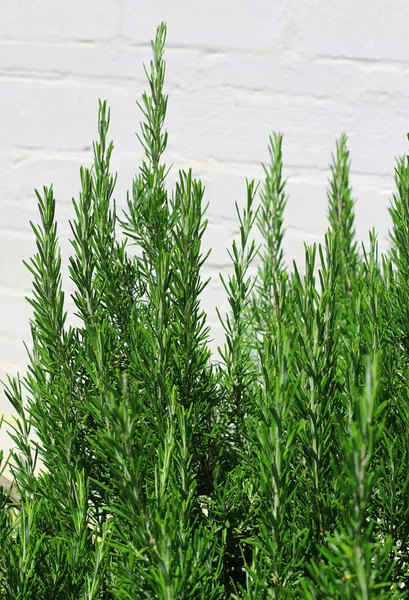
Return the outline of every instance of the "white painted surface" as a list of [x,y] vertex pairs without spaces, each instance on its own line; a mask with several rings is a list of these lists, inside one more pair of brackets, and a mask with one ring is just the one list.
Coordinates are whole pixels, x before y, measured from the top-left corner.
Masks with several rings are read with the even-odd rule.
[[[342,131],[348,133],[359,239],[367,239],[367,231],[373,225],[379,233],[382,249],[386,248],[386,235],[390,224],[387,208],[393,187],[394,156],[407,150],[409,80],[408,3],[403,1],[267,0],[189,0],[81,0],[2,0],[0,23],[0,331],[0,378],[25,370],[26,354],[22,341],[30,342],[29,324],[31,309],[24,297],[31,289],[31,276],[22,263],[36,250],[28,220],[38,221],[34,189],[54,183],[63,258],[66,297],[74,290],[68,277],[69,219],[74,215],[70,197],[78,197],[80,164],[91,164],[91,141],[96,138],[97,98],[107,98],[112,112],[111,135],[115,144],[113,166],[120,173],[116,196],[119,207],[125,208],[125,195],[142,155],[134,133],[139,127],[139,113],[135,103],[146,86],[142,63],[150,60],[150,41],[160,20],[168,22],[167,65],[167,90],[170,95],[168,116],[169,144],[166,160],[174,165],[173,172],[191,167],[206,185],[206,200],[210,202],[206,244],[214,248],[204,273],[214,278],[203,299],[217,344],[223,341],[213,306],[228,308],[217,272],[228,270],[227,248],[237,231],[234,203],[245,201],[245,177],[262,177],[261,162],[267,160],[267,139],[272,130],[284,132],[284,159],[290,197],[286,217],[287,235],[285,241],[288,261],[303,259],[303,241],[321,241],[326,227],[326,187],[332,150]],[[0,394],[0,412],[11,413],[5,398]],[[68,302],[71,324],[73,303]]]

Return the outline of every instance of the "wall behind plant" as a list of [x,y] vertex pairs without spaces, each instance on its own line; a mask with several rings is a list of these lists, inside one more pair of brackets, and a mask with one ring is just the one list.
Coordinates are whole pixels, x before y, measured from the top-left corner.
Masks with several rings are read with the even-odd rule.
[[[358,237],[366,241],[369,227],[374,226],[379,233],[381,249],[386,250],[389,219],[387,208],[393,187],[394,156],[407,150],[409,80],[408,3],[403,1],[273,0],[143,0],[35,0],[2,0],[0,24],[0,228],[0,378],[26,368],[26,353],[22,340],[30,343],[29,319],[32,311],[25,298],[31,287],[31,276],[21,262],[34,252],[35,244],[28,220],[38,221],[34,188],[54,183],[63,257],[65,290],[68,298],[72,290],[67,270],[70,232],[68,221],[73,215],[71,196],[78,197],[80,164],[90,165],[96,128],[98,98],[107,98],[112,110],[111,135],[115,143],[113,163],[119,174],[116,198],[120,208],[125,207],[126,192],[142,156],[136,136],[140,116],[136,103],[146,85],[142,63],[150,60],[150,41],[160,20],[168,21],[167,71],[169,147],[166,157],[174,172],[190,167],[206,183],[209,225],[205,243],[213,249],[204,274],[213,276],[204,298],[215,340],[214,347],[223,340],[213,307],[227,308],[217,272],[229,270],[226,248],[237,231],[234,203],[245,201],[245,177],[262,178],[261,161],[267,160],[267,139],[272,130],[284,132],[284,158],[290,196],[286,217],[287,234],[285,244],[289,264],[293,258],[303,261],[303,242],[321,241],[326,227],[326,184],[334,142],[344,130],[349,135]],[[72,301],[68,301],[69,323],[75,323]],[[0,395],[0,413],[9,411],[5,399]]]

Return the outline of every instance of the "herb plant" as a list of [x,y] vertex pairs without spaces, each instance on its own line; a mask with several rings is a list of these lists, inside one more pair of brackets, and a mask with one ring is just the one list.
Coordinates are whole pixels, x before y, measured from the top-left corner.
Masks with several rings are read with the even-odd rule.
[[[109,166],[114,144],[108,141],[110,113],[106,102],[100,102],[93,166],[80,170],[81,192],[74,205],[69,273],[77,289],[73,296],[81,326],[67,328],[53,186],[36,193],[41,224],[31,224],[38,250],[26,265],[33,278],[31,333],[28,374],[6,379],[5,392],[16,413],[11,467],[17,488],[0,487],[0,598],[19,600],[39,598],[100,600],[155,599],[334,599],[405,598],[409,592],[409,288],[409,159],[398,157],[392,206],[391,252],[380,256],[375,232],[370,232],[369,247],[356,243],[347,137],[341,135],[333,159],[328,191],[329,228],[323,245],[305,246],[305,268],[287,268],[282,246],[287,195],[283,173],[282,134],[272,134],[263,183],[248,181],[245,209],[237,209],[240,235],[231,246],[232,275],[221,277],[231,310],[220,316],[226,338],[216,361],[209,350],[209,326],[200,302],[208,282],[200,277],[206,258],[201,246],[206,227],[203,185],[189,172],[180,172],[174,191],[168,191],[164,153],[167,144],[164,46],[167,28],[161,24],[152,43],[153,59],[146,71],[149,88],[142,96],[140,141],[145,155],[120,219],[113,199],[116,177]],[[116,241],[116,224],[121,225],[125,241]],[[263,240],[259,249],[253,239],[255,227]],[[257,276],[251,276],[253,260],[258,264]]]

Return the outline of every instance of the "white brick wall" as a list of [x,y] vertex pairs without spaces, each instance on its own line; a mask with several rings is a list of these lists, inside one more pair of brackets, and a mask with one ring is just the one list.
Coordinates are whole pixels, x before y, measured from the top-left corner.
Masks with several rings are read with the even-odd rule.
[[[150,41],[160,20],[168,22],[167,65],[167,89],[170,95],[168,122],[169,135],[168,161],[176,169],[193,167],[195,175],[206,183],[210,223],[205,243],[214,248],[205,271],[214,277],[204,299],[217,343],[222,341],[213,306],[227,307],[217,273],[228,268],[226,248],[237,231],[234,202],[245,200],[245,177],[262,177],[261,161],[267,160],[267,139],[272,130],[284,132],[284,158],[290,199],[286,216],[287,234],[285,244],[289,260],[303,258],[303,241],[321,241],[326,227],[326,182],[329,175],[328,164],[337,139],[343,130],[348,134],[359,238],[367,240],[367,230],[373,226],[380,232],[381,249],[385,249],[389,220],[387,209],[393,186],[394,156],[407,150],[409,79],[409,47],[407,41],[409,3],[401,1],[311,0],[149,0],[34,0],[2,0],[0,23],[0,228],[0,378],[26,368],[26,355],[22,340],[30,342],[28,322],[32,310],[23,297],[30,291],[31,277],[21,262],[32,254],[36,245],[28,222],[37,218],[34,188],[54,183],[63,255],[65,289],[68,297],[72,290],[67,273],[69,220],[73,215],[71,196],[78,197],[80,164],[91,164],[91,141],[96,138],[97,98],[107,98],[112,112],[111,134],[115,144],[113,164],[120,174],[116,197],[121,208],[141,156],[135,135],[140,117],[135,103],[146,86],[142,63],[150,59]],[[0,395],[0,413],[11,411]]]

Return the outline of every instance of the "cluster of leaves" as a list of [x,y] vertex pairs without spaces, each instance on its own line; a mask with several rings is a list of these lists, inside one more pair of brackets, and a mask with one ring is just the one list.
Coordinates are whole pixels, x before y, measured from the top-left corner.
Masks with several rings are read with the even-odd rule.
[[[70,273],[78,291],[73,295],[82,327],[67,327],[52,186],[37,194],[41,225],[32,225],[38,250],[27,266],[33,277],[32,347],[28,375],[7,380],[5,391],[18,417],[14,430],[13,474],[22,499],[17,506],[0,487],[0,598],[27,600],[36,598],[85,600],[271,598],[337,599],[404,598],[409,592],[409,305],[405,300],[409,291],[409,160],[398,159],[392,209],[391,253],[380,257],[375,233],[371,232],[369,248],[356,245],[347,141],[342,135],[332,161],[328,200],[330,226],[323,246],[305,246],[305,274],[285,266],[283,248],[283,217],[287,199],[282,171],[282,135],[270,139],[270,159],[256,210],[257,185],[248,181],[246,209],[238,211],[240,239],[231,246],[232,274],[222,280],[231,307],[227,317],[220,316],[226,336],[220,363],[211,362],[208,325],[199,300],[207,284],[199,274],[206,258],[200,246],[206,229],[203,185],[188,172],[181,172],[172,194],[167,191],[163,154],[167,144],[164,47],[166,28],[161,24],[153,44],[153,60],[146,71],[150,89],[141,100],[143,119],[140,138],[145,156],[121,221],[113,197],[116,178],[109,169],[113,145],[107,142],[109,111],[104,101],[99,108],[99,139],[94,145],[94,166],[81,169],[81,194],[75,208]],[[264,242],[258,249],[252,239],[252,228],[257,226]],[[252,278],[249,267],[257,258],[259,273]],[[124,242],[116,241],[117,222],[125,234]],[[136,256],[129,258],[127,244],[136,244]]]

